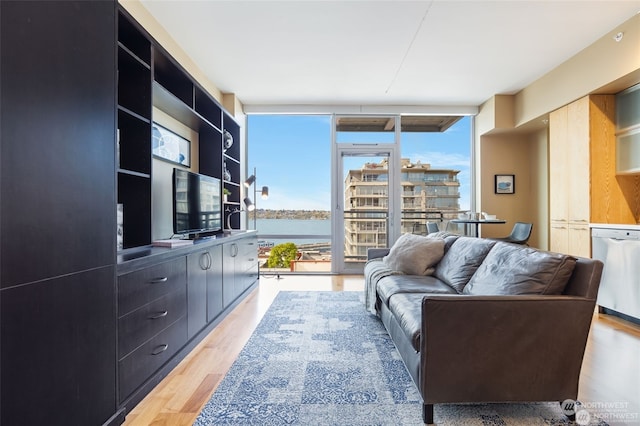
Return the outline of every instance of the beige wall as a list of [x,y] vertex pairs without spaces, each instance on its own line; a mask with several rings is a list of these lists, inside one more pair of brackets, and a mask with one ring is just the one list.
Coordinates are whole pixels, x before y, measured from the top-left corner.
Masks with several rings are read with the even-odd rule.
[[[515,96],[515,125],[520,126],[588,94],[596,93],[605,94],[614,94],[640,81],[640,13],[610,31],[594,43],[524,89]],[[624,32],[624,38],[617,43],[612,37],[619,32]]]
[[[528,244],[534,247],[546,247],[548,243],[546,222],[548,222],[548,204],[546,200],[547,174],[546,160],[547,154],[547,142],[546,131],[542,130],[532,134],[506,135],[499,134],[482,136],[480,143],[480,155],[483,159],[483,167],[480,173],[480,204],[484,207],[480,210],[507,220],[505,225],[486,225],[481,228],[481,236],[486,237],[498,237],[508,235],[516,221],[532,222],[535,226]],[[495,174],[515,174],[515,194],[495,194]]]
[[[519,220],[533,221],[534,227],[531,244],[544,249],[548,249],[548,129],[545,121],[550,112],[588,94],[599,93],[615,93],[640,82],[640,15],[636,15],[618,27],[613,29],[593,44],[565,62],[515,95],[496,95],[481,105],[474,127],[475,160],[477,201],[477,210],[496,214],[512,223]],[[516,195],[506,197],[493,194],[493,180],[496,173],[516,174]],[[484,236],[492,236],[511,227],[507,225],[503,229],[486,227]],[[615,42],[612,36],[619,32],[625,32],[621,42]],[[527,196],[523,196],[522,190],[527,190]]]

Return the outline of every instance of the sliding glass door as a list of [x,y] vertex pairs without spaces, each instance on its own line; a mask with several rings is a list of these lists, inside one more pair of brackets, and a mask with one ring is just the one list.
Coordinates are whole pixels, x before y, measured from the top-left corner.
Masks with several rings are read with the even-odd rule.
[[400,198],[397,190],[399,175],[397,173],[396,117],[336,117],[334,125],[334,179],[333,206],[335,210],[333,214],[333,271],[339,273],[362,273],[369,248],[389,247],[390,242],[394,241],[400,229],[400,216],[396,213]]

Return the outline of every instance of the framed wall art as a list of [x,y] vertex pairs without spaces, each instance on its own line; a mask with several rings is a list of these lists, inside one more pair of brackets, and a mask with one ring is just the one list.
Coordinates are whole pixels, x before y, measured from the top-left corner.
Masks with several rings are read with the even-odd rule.
[[163,127],[153,122],[152,133],[152,153],[155,157],[178,164],[189,167],[190,165],[190,141],[183,137],[178,135],[170,130]]
[[515,175],[511,174],[507,175],[502,174],[498,175],[495,175],[495,194],[515,194]]

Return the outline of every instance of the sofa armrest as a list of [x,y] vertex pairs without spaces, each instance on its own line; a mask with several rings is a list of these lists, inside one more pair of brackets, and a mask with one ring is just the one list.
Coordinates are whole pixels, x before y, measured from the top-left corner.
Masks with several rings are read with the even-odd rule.
[[578,379],[595,305],[593,300],[572,296],[497,296],[431,295],[423,297],[422,306],[421,364],[421,387],[426,404],[447,402],[482,401],[541,401],[560,400],[577,397]]
[[371,259],[381,258],[385,256],[389,253],[390,249],[391,248],[369,248],[367,251],[367,260],[373,260]]

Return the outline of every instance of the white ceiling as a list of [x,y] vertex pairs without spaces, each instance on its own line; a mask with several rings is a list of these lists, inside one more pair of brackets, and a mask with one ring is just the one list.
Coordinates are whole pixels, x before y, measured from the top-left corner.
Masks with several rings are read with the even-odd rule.
[[586,47],[605,35],[640,11],[640,0],[540,0],[460,1],[456,0],[410,1],[358,0],[324,1],[302,0],[275,1],[219,0],[141,0],[143,4],[221,91],[233,93],[246,105],[266,104],[395,105],[476,106],[497,94],[514,94]]

